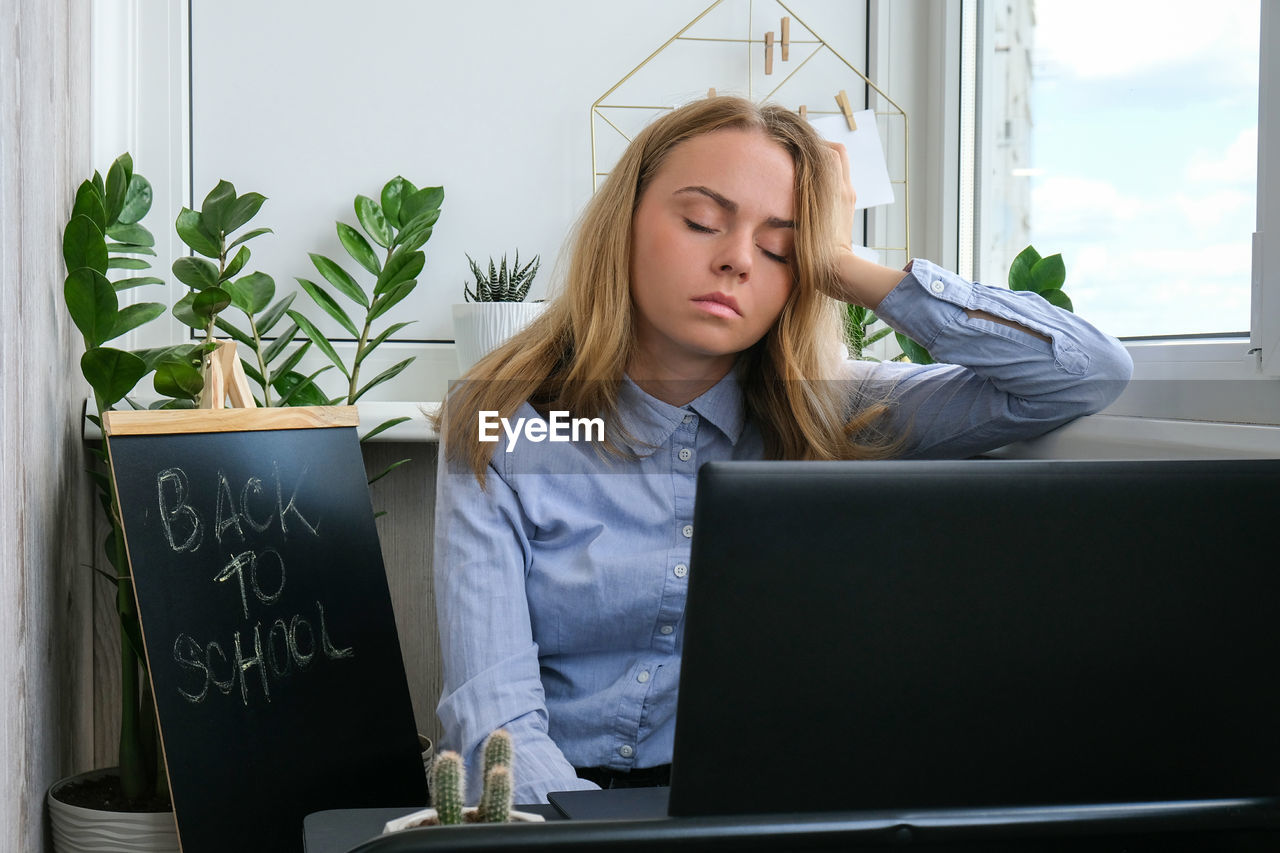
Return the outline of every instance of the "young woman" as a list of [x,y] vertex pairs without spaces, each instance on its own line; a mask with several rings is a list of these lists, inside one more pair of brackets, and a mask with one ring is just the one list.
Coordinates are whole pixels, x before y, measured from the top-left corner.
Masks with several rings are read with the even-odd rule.
[[[476,796],[476,752],[489,731],[505,726],[516,739],[516,801],[543,802],[548,791],[664,781],[671,757],[696,471],[706,460],[964,457],[1036,435],[1105,407],[1130,377],[1131,361],[1118,342],[1033,294],[971,283],[920,259],[897,271],[861,259],[850,250],[854,198],[843,148],[822,141],[806,122],[786,109],[720,96],[677,109],[650,125],[633,141],[582,217],[564,287],[538,322],[479,363],[450,393],[439,423],[443,439],[436,518],[436,596],[444,665],[443,744],[467,757]],[[929,349],[939,365],[854,362],[844,359],[840,302],[858,303]],[[604,440],[538,441],[520,423],[545,431],[567,418],[600,418]]]

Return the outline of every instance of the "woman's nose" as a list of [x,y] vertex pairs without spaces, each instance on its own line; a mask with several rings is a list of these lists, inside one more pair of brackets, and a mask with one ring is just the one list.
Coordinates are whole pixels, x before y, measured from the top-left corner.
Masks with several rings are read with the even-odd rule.
[[715,265],[718,272],[745,278],[751,272],[753,238],[748,234],[737,234],[730,231],[720,242],[715,260]]

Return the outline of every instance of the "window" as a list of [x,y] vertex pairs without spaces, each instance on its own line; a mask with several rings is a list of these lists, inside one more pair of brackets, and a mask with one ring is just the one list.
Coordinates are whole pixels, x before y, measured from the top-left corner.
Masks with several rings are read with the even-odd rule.
[[1250,276],[1257,203],[1259,0],[1219,0],[1209,15],[1199,0],[1034,0],[988,0],[977,5],[977,155],[973,238],[975,273],[983,281],[1003,282],[1011,259],[1029,243],[1043,254],[1062,253],[1068,270],[1067,290],[1078,310],[1107,331],[1126,338],[1248,334],[1250,327]]

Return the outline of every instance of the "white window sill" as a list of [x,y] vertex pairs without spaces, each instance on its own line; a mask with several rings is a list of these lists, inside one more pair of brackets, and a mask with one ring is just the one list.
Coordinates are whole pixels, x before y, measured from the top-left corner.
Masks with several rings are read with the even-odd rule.
[[1003,458],[1122,459],[1213,458],[1280,458],[1280,426],[1165,419],[1106,414],[1099,414],[1080,419],[1039,438],[1006,446],[988,455]]

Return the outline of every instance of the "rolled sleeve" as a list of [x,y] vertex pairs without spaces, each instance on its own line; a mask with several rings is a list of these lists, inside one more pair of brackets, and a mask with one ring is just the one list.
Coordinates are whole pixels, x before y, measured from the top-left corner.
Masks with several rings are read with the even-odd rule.
[[[1031,438],[1109,405],[1122,392],[1132,372],[1132,361],[1121,343],[1074,314],[1053,306],[1034,292],[1009,290],[970,282],[927,261],[914,260],[902,281],[882,301],[875,313],[891,327],[923,345],[938,363],[933,365],[879,364],[869,374],[892,402],[895,427],[907,434],[906,456],[974,455],[1014,441]],[[982,311],[1044,335],[1048,341],[985,318],[968,316],[967,310]]]

